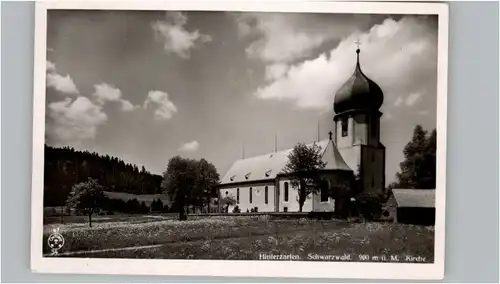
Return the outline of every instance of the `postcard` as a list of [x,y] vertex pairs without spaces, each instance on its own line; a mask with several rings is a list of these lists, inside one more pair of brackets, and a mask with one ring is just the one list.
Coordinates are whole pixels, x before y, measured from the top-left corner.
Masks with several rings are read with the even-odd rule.
[[444,275],[447,69],[448,39],[448,6],[441,3],[263,1],[49,1],[36,2],[31,265],[34,272],[47,273],[238,276],[380,279],[441,279]]

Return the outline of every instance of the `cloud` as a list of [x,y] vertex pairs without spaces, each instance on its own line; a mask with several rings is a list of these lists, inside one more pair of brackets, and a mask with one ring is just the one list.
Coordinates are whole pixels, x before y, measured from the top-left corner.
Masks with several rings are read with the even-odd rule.
[[183,152],[193,152],[197,151],[200,145],[199,144],[197,141],[193,141],[182,144],[181,146],[178,150],[178,151]]
[[116,102],[120,103],[122,111],[131,111],[135,108],[129,101],[122,98],[122,94],[121,90],[112,85],[105,83],[102,83],[94,85],[95,91],[92,96],[96,101],[101,106],[108,102]]
[[429,110],[420,110],[422,111],[418,111],[417,114],[423,116],[425,116],[429,114],[430,113]]
[[[359,38],[363,44],[360,56],[361,68],[366,75],[379,84],[383,91],[386,101],[395,101],[398,105],[402,103],[397,97],[406,94],[420,93],[422,98],[427,97],[435,98],[437,79],[437,30],[432,22],[435,18],[416,17],[410,16],[396,21],[390,18],[372,27],[366,33],[354,33],[346,37],[331,51],[321,54],[313,59],[307,60],[291,65],[286,73],[258,88],[254,94],[258,98],[265,100],[286,100],[292,102],[296,107],[304,109],[326,110],[330,109],[337,89],[352,75],[356,62],[355,46],[354,42]],[[413,98],[405,103],[415,103]]]
[[266,80],[270,80],[270,81],[279,79],[284,76],[287,72],[290,66],[286,64],[282,64],[278,63],[279,64],[274,64],[266,66],[266,73],[265,71]]
[[176,106],[170,101],[167,93],[158,90],[154,90],[149,92],[147,97],[143,105],[144,108],[148,109],[150,108],[155,109],[154,114],[156,119],[163,120],[167,120],[171,118],[177,111]]
[[79,92],[72,78],[68,75],[63,76],[57,73],[56,66],[53,62],[47,60],[46,65],[46,81],[47,87],[50,87],[61,93],[66,94],[74,95],[79,93]]
[[122,98],[121,90],[107,83],[102,83],[94,85],[95,91],[88,97],[80,95],[73,81],[69,75],[63,76],[57,73],[56,65],[48,60],[46,65],[47,77],[47,86],[52,87],[61,93],[75,95],[73,98],[67,97],[61,101],[51,102],[47,105],[46,120],[46,135],[49,143],[56,145],[77,145],[85,141],[96,137],[98,127],[103,124],[108,120],[108,116],[103,110],[104,105],[110,102],[115,102],[119,104],[122,111],[131,111],[137,107],[130,102]]
[[109,84],[105,83],[100,83],[102,84],[98,84],[94,85],[95,91],[92,95],[100,104],[104,104],[106,102],[111,101],[109,102],[117,101],[121,98],[122,94],[121,95],[121,90]]
[[196,44],[209,42],[213,39],[208,35],[202,34],[197,30],[190,32],[186,30],[184,26],[187,24],[188,19],[186,15],[180,12],[167,12],[166,19],[163,21],[157,21],[152,24],[156,39],[163,42],[164,46],[164,50],[168,53],[175,53],[180,57],[186,59],[190,57],[190,50],[194,48]]
[[243,38],[251,38],[252,40],[246,51],[247,55],[252,58],[258,58],[267,62],[291,62],[311,55],[313,51],[328,41],[339,40],[358,29],[377,19],[377,16],[338,15],[334,19],[328,15],[315,15],[313,19],[311,15],[305,14],[271,13],[234,13],[233,16],[237,24],[239,35]]
[[389,120],[393,119],[393,115],[389,112],[387,112],[387,111],[383,113],[382,119],[385,120]]
[[401,97],[403,96],[398,96],[394,103],[394,106],[398,107],[402,105],[404,103],[405,106],[410,107],[411,107],[420,100],[421,96],[421,93],[415,92],[416,93],[412,93],[405,98]]
[[46,132],[53,145],[76,145],[86,140],[95,138],[97,133],[97,128],[108,120],[107,115],[102,111],[102,107],[85,97],[81,96],[75,99],[65,98],[64,100],[50,103],[47,108],[47,128]]
[[60,92],[66,94],[78,94],[79,92],[71,77],[69,75],[63,76],[59,74],[53,73],[48,73],[47,76],[47,87],[51,87]]
[[413,106],[416,102],[420,99],[421,95],[420,93],[411,93],[405,100],[405,105],[409,107]]
[[54,63],[50,61],[46,61],[46,72],[55,72],[56,70],[55,64]]
[[124,111],[131,111],[135,109],[136,108],[133,104],[126,100],[122,100],[121,103],[121,109]]
[[398,96],[394,103],[394,107],[395,105],[396,107],[401,105],[404,101],[404,99],[400,96]]

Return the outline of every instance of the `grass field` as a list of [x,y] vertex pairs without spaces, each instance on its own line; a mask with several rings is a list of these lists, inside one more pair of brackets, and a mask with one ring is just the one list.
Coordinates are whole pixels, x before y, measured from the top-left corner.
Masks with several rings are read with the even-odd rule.
[[343,221],[323,221],[302,219],[298,220],[271,220],[264,216],[250,216],[192,217],[187,221],[177,221],[172,215],[142,216],[120,216],[104,216],[105,219],[95,222],[91,228],[80,220],[65,224],[45,224],[44,229],[44,253],[51,252],[45,241],[54,228],[58,226],[65,239],[64,247],[60,250],[61,256],[83,257],[120,258],[203,259],[259,259],[259,254],[290,254],[297,255],[304,261],[310,254],[327,255],[339,255],[348,254],[354,256],[348,260],[357,261],[357,255],[380,256],[398,255],[402,259],[407,255],[425,257],[425,262],[433,262],[434,228],[430,227],[387,223],[351,223]]

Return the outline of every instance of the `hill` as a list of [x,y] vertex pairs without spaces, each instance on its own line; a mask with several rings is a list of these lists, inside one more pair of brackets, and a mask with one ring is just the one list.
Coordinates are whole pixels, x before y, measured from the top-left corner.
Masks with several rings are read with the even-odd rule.
[[155,200],[160,199],[164,205],[168,205],[169,206],[171,205],[171,201],[166,194],[144,194],[138,195],[129,193],[119,192],[105,192],[106,196],[111,199],[119,199],[125,201],[136,199],[140,202],[144,202],[147,207],[151,207],[151,203]]
[[80,182],[85,181],[90,177],[98,180],[105,188],[107,192],[119,192],[137,195],[154,195],[162,193],[160,187],[162,180],[162,176],[150,173],[142,166],[140,170],[137,165],[129,164],[118,158],[87,151],[78,151],[73,148],[68,147],[58,148],[45,145],[44,197],[44,206],[59,206],[64,204],[65,200],[73,185]]

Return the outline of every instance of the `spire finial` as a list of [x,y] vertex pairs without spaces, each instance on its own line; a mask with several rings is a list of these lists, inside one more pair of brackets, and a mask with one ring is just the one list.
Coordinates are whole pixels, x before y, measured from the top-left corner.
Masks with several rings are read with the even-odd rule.
[[356,51],[357,55],[357,64],[356,62],[357,69],[360,69],[359,57],[360,49],[359,47],[361,43],[359,39],[357,39],[355,43],[356,43],[357,47]]
[[357,45],[357,49],[356,52],[359,53],[360,51],[360,47],[361,43],[359,39],[357,39],[355,43]]

